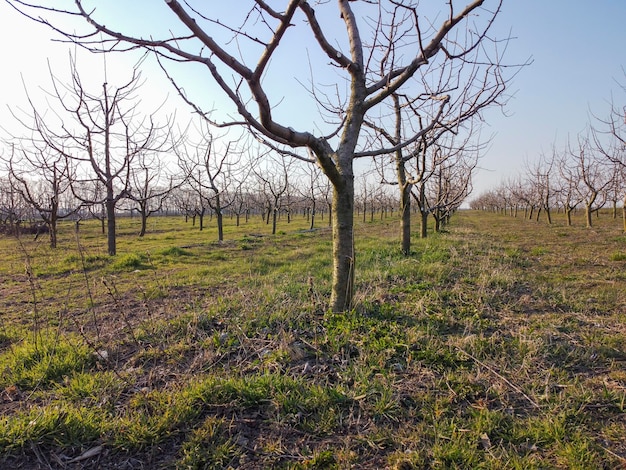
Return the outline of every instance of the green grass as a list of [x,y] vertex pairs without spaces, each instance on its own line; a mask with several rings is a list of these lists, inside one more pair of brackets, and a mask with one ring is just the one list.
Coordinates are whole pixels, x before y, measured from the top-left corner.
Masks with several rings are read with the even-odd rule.
[[4,388],[12,386],[16,386],[23,390],[35,390],[41,388],[47,388],[54,384],[75,373],[89,369],[95,361],[93,355],[87,346],[77,338],[67,337],[62,338],[51,331],[47,331],[42,334],[33,333],[34,338],[27,338],[12,346],[0,356],[0,369],[3,373],[0,379],[0,387]]
[[303,217],[279,221],[279,234],[255,218],[237,228],[227,219],[226,240],[219,244],[210,221],[203,232],[178,218],[154,218],[146,238],[137,238],[138,220],[121,218],[117,257],[106,256],[106,241],[96,223],[84,222],[77,242],[70,224],[61,226],[60,248],[50,251],[45,241],[2,239],[0,269],[4,295],[0,301],[0,467],[49,461],[49,467],[85,455],[80,468],[111,468],[131,461],[146,468],[196,469],[247,468],[340,469],[347,468],[438,469],[459,468],[510,469],[620,468],[626,459],[626,329],[626,276],[623,269],[624,239],[619,222],[601,214],[592,232],[580,224],[568,228],[557,218],[552,226],[495,214],[459,212],[445,232],[413,241],[411,257],[401,256],[395,218],[357,224],[357,290],[355,310],[335,315],[327,311],[330,283],[330,232],[323,221],[312,233]]

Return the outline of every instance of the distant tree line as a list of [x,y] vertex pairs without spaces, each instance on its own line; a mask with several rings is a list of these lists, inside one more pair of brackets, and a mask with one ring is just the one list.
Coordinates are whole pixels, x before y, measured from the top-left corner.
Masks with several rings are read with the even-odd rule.
[[[523,171],[517,176],[502,182],[496,187],[483,193],[469,203],[472,209],[487,210],[515,216],[522,214],[525,218],[539,220],[543,217],[548,224],[552,224],[554,212],[562,214],[568,226],[572,224],[572,212],[583,209],[587,227],[593,226],[593,214],[597,215],[601,208],[611,208],[613,218],[618,218],[618,210],[621,206],[624,232],[626,229],[626,107],[617,105],[612,100],[606,118],[595,117],[586,130],[568,141],[562,148],[553,147],[549,154],[542,154],[533,162],[527,162]],[[622,91],[626,91],[626,86],[621,86]]]

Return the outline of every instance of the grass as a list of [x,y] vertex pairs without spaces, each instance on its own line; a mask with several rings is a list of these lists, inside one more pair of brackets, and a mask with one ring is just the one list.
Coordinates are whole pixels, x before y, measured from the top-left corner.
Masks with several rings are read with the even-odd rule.
[[238,227],[227,223],[225,242],[217,243],[213,226],[202,232],[177,218],[156,218],[145,238],[136,238],[138,220],[121,219],[117,258],[109,258],[97,224],[82,223],[79,239],[63,224],[59,250],[50,250],[44,241],[1,239],[0,272],[3,294],[0,304],[0,466],[38,468],[113,468],[123,466],[168,469],[254,468],[330,469],[356,468],[435,469],[459,468],[510,469],[619,468],[626,464],[626,349],[626,281],[621,224],[603,213],[591,231],[581,223],[569,228],[556,219],[553,226],[500,215],[461,211],[444,233],[413,240],[411,257],[401,256],[395,217],[357,225],[357,292],[355,310],[342,315],[327,312],[330,277],[330,233],[326,226],[310,233],[305,220],[281,221],[277,236],[256,219]]

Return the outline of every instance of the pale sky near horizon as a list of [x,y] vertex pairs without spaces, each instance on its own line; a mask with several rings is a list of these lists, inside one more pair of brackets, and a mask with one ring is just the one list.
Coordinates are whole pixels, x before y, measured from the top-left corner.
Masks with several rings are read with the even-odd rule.
[[[533,63],[520,71],[507,91],[513,94],[506,108],[507,118],[497,109],[487,111],[483,134],[495,134],[490,147],[479,163],[480,168],[474,179],[475,196],[523,170],[525,161],[533,161],[541,152],[550,153],[553,144],[561,148],[568,138],[584,130],[593,113],[599,116],[607,116],[611,96],[622,106],[626,103],[626,96],[617,83],[626,84],[626,0],[505,0],[503,11],[497,21],[497,28],[503,36],[509,32],[516,38],[507,50],[506,62],[521,63],[532,57]],[[55,73],[67,73],[68,45],[50,42],[53,32],[20,16],[4,0],[0,0],[0,52],[3,64],[0,79],[0,127],[10,127],[13,119],[6,107],[25,107],[25,93],[21,81],[23,77],[29,88],[51,88],[46,64],[49,58]],[[150,76],[146,85],[155,103],[168,96],[178,98],[162,75]],[[167,6],[153,4],[142,17],[140,1],[131,4],[139,10],[128,13],[128,18],[144,26],[153,10]],[[91,70],[99,71],[96,78],[101,84],[102,58],[85,57],[83,53],[78,62]],[[122,55],[107,60],[107,69],[114,70],[119,60],[127,70],[136,59]]]

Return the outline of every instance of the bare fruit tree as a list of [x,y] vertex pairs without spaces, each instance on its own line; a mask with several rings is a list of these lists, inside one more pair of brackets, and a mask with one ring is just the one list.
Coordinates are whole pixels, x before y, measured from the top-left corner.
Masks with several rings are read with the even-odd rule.
[[39,148],[37,140],[30,140],[30,145],[27,144],[28,140],[19,144],[18,150],[14,143],[11,147],[11,152],[6,163],[9,176],[14,190],[19,193],[26,204],[36,211],[44,225],[43,229],[48,232],[51,249],[57,247],[57,221],[72,216],[80,209],[80,205],[68,203],[69,186],[73,176],[72,168],[62,156],[51,154],[46,146]]
[[[154,115],[145,116],[140,113],[135,95],[141,84],[139,70],[134,68],[130,80],[119,86],[110,85],[104,77],[101,91],[92,94],[83,83],[75,60],[71,59],[71,82],[67,84],[51,74],[53,90],[50,94],[58,107],[56,120],[51,120],[43,117],[33,103],[32,110],[37,123],[36,130],[39,138],[51,151],[74,164],[76,168],[71,184],[73,195],[86,205],[103,206],[106,213],[108,254],[116,255],[116,208],[120,200],[131,197],[133,166],[141,154],[153,154],[164,150],[170,135],[169,123],[164,126],[156,124]],[[103,187],[103,192],[91,191],[92,199],[82,190],[86,187]]]
[[[624,180],[626,172],[626,105],[622,104],[621,106],[617,104],[613,96],[610,101],[610,108],[607,119],[595,118],[596,123],[590,128],[594,146],[613,168],[614,174],[613,189],[614,213],[616,208],[615,202],[621,190],[623,225],[624,230],[626,233],[626,189],[624,189]],[[626,82],[622,82],[619,87],[623,93],[626,93]],[[624,74],[626,79],[626,71]]]
[[272,234],[276,235],[277,223],[278,217],[285,204],[287,195],[290,188],[290,183],[289,176],[291,172],[291,162],[283,159],[279,160],[269,156],[265,161],[265,166],[256,168],[253,171],[258,183],[259,189],[265,203],[267,222],[272,221]]
[[[183,148],[176,151],[178,158],[178,164],[184,174],[189,185],[196,194],[200,210],[200,230],[203,230],[203,219],[206,208],[210,209],[216,217],[218,233],[218,241],[224,241],[223,222],[223,213],[235,203],[237,195],[246,175],[240,164],[243,152],[237,147],[237,140],[232,140],[226,143],[224,148],[218,149],[220,139],[214,138],[206,121],[200,121],[200,139],[196,142],[190,142]],[[194,148],[194,152],[189,151],[189,147]]]
[[542,153],[537,161],[533,163],[526,163],[526,170],[528,185],[538,202],[538,208],[536,216],[538,222],[542,211],[545,213],[548,225],[552,223],[551,208],[554,197],[554,184],[553,177],[554,171],[556,150],[554,148],[550,157]]
[[607,194],[606,190],[612,182],[612,174],[607,171],[607,166],[593,146],[589,136],[585,135],[579,135],[577,139],[577,144],[573,145],[569,142],[567,152],[574,168],[574,176],[578,182],[576,189],[580,198],[585,206],[585,211],[586,227],[592,227],[592,214],[602,208],[606,202],[607,198]]
[[139,214],[141,219],[141,228],[138,236],[142,237],[146,234],[147,228],[147,221],[149,217],[160,212],[163,208],[166,200],[170,195],[175,187],[180,186],[184,181],[174,181],[174,176],[166,174],[164,162],[160,159],[158,153],[151,154],[141,153],[131,171],[129,199],[135,203],[135,208]]
[[[501,9],[502,0],[473,0],[466,4],[449,0],[426,6],[422,2],[364,1],[309,2],[304,0],[286,0],[279,10],[262,0],[241,0],[235,8],[221,9],[219,16],[215,6],[192,1],[164,0],[173,15],[171,25],[155,24],[149,34],[121,30],[98,15],[106,6],[93,9],[80,0],[74,0],[75,10],[69,11],[43,5],[36,6],[20,0],[10,0],[11,4],[33,19],[53,27],[67,38],[93,50],[102,51],[144,48],[155,52],[171,80],[189,103],[202,113],[201,96],[187,96],[176,80],[176,68],[182,62],[200,64],[228,98],[241,119],[228,119],[223,125],[241,124],[285,153],[304,160],[313,160],[297,150],[308,148],[332,185],[333,275],[330,304],[332,311],[344,311],[351,308],[354,290],[354,158],[387,154],[411,144],[416,136],[406,136],[396,145],[377,149],[366,147],[362,132],[365,120],[387,119],[381,107],[396,92],[416,96],[425,93],[438,95],[437,91],[423,90],[413,78],[440,64],[454,63],[461,67],[469,63],[483,63],[486,67],[500,68],[501,53],[507,47],[491,36],[494,23]],[[77,32],[61,31],[53,19],[57,13],[83,17],[88,30]],[[291,113],[281,113],[278,107],[282,102],[298,106],[304,98],[314,101],[309,121]],[[290,97],[281,82],[292,75],[307,88]],[[288,66],[303,57],[309,58],[309,66]],[[183,24],[188,31],[179,33]]]
[[[445,135],[455,136],[464,135],[464,144],[469,145],[472,139],[477,140],[479,125],[484,110],[493,106],[504,106],[506,99],[504,95],[508,79],[503,78],[501,68],[481,62],[480,55],[476,52],[474,57],[466,56],[462,67],[453,61],[435,62],[422,73],[420,87],[424,92],[416,96],[393,93],[389,113],[394,115],[393,132],[367,121],[366,125],[380,138],[387,141],[396,149],[391,158],[382,159],[383,167],[381,172],[386,182],[385,163],[389,162],[395,171],[394,185],[398,186],[401,217],[400,227],[402,251],[407,256],[410,252],[411,222],[411,192],[415,188],[416,200],[421,217],[421,238],[427,237],[426,222],[430,211],[426,203],[425,192],[429,179],[443,163],[439,158],[448,159],[447,155],[438,151],[444,145],[436,145]],[[405,147],[398,145],[409,140],[414,141]],[[436,151],[429,151],[432,146]]]
[[435,221],[435,232],[439,232],[448,222],[451,216],[461,205],[472,189],[472,174],[477,164],[480,146],[463,145],[457,148],[454,144],[448,147],[443,147],[442,156],[438,161],[433,176],[430,180],[426,192],[426,204]]

